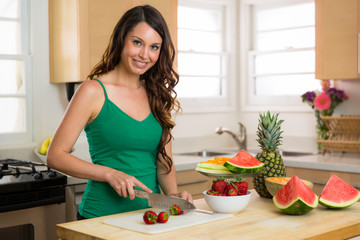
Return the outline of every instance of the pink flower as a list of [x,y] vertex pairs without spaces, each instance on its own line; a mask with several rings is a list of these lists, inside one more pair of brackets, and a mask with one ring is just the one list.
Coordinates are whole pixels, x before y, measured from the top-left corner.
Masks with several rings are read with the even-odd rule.
[[326,93],[324,92],[319,95],[315,97],[314,102],[315,109],[316,108],[320,110],[325,110],[329,109],[331,105],[331,101],[330,96]]

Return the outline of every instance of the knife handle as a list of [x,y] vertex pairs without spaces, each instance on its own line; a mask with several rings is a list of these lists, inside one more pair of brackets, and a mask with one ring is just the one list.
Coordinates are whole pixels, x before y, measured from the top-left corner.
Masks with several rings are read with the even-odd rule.
[[136,197],[143,198],[144,198],[148,199],[149,197],[149,196],[147,192],[135,189],[134,189]]

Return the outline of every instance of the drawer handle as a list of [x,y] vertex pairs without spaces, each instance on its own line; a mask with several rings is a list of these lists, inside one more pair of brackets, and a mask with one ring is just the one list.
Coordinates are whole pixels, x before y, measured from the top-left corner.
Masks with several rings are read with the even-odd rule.
[[195,184],[207,182],[209,180],[196,180],[198,181],[193,181],[181,183],[176,184],[179,186],[181,186],[191,184]]

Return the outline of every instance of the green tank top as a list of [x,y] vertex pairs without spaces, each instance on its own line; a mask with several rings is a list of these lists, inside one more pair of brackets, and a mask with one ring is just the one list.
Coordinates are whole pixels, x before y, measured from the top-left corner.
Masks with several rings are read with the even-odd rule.
[[[91,158],[93,163],[113,168],[135,177],[154,192],[160,193],[156,175],[156,159],[158,152],[158,146],[162,133],[162,128],[152,113],[149,114],[147,118],[142,121],[135,120],[124,112],[108,98],[105,87],[98,79],[93,79],[100,83],[104,91],[105,99],[104,105],[96,118],[84,128],[86,134]],[[79,206],[79,213],[86,218],[91,218],[135,210],[141,209],[149,207],[146,199],[136,198],[133,200],[119,196],[115,190],[108,183],[89,180],[83,195],[82,200]]]

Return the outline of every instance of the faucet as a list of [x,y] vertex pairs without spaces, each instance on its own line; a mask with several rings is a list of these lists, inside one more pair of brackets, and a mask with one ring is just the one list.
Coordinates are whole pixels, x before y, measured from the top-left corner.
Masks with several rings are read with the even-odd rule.
[[216,128],[215,132],[218,134],[221,134],[225,132],[231,135],[235,141],[240,151],[242,149],[246,151],[247,149],[247,145],[246,130],[245,126],[241,123],[239,122],[240,132],[238,135],[234,133],[230,130],[226,128],[221,127],[221,126]]

